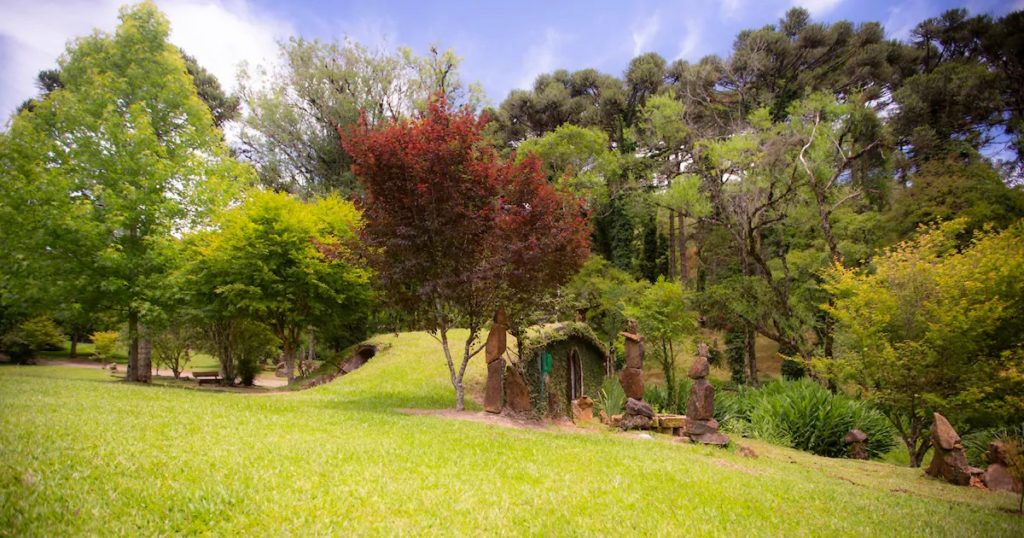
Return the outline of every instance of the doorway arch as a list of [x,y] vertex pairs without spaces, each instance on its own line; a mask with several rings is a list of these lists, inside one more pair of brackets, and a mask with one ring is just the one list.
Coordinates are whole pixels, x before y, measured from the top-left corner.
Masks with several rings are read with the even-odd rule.
[[569,351],[568,361],[567,390],[568,402],[570,403],[584,395],[582,362],[578,350],[574,347]]

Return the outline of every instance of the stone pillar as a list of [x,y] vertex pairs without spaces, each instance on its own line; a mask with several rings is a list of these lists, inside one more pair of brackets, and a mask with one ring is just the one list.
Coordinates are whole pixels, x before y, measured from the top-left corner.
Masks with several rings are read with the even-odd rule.
[[487,379],[485,388],[484,407],[487,412],[494,413],[501,413],[503,406],[503,396],[502,379],[505,366],[503,355],[506,349],[507,331],[507,323],[506,314],[504,308],[499,308],[496,313],[485,343],[485,358],[487,365]]
[[624,430],[633,429],[647,429],[651,427],[654,414],[649,404],[643,401],[644,387],[642,366],[645,352],[642,337],[639,333],[637,321],[630,319],[627,323],[627,331],[619,333],[625,338],[625,345],[626,363],[619,377],[620,382],[627,397],[625,411],[618,425]]
[[698,356],[691,365],[687,376],[694,380],[690,390],[685,419],[683,425],[679,430],[680,435],[698,443],[722,446],[729,444],[729,438],[718,432],[718,423],[714,418],[714,404],[715,388],[706,379],[709,374],[710,368],[708,360],[708,346],[702,342],[698,347]]
[[642,366],[645,352],[642,338],[639,333],[637,322],[629,319],[627,326],[627,331],[619,334],[625,338],[625,349],[626,361],[625,366],[619,377],[622,386],[627,397],[639,400],[643,400],[644,387]]
[[945,417],[938,413],[934,413],[931,437],[933,452],[932,462],[926,472],[930,476],[943,479],[953,484],[966,486],[971,485],[979,486],[983,484],[982,477],[985,471],[970,466],[966,458],[965,452],[959,436]]

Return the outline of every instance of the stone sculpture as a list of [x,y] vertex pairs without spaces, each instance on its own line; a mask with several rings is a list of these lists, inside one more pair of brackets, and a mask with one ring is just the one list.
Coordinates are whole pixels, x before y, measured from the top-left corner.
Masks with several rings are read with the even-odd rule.
[[487,365],[487,378],[485,387],[484,408],[489,413],[501,413],[503,406],[503,395],[502,378],[506,363],[502,357],[506,350],[507,328],[506,314],[503,308],[499,308],[496,313],[485,344],[485,358]]

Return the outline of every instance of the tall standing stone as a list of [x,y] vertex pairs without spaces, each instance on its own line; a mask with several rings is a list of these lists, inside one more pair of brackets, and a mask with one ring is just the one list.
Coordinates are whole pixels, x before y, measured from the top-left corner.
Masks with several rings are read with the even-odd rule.
[[500,413],[503,407],[503,397],[502,376],[504,369],[504,361],[502,357],[506,349],[507,341],[507,321],[506,314],[503,308],[499,308],[496,313],[485,344],[485,358],[487,365],[487,379],[485,388],[484,407],[487,412],[494,413]]
[[627,397],[627,402],[633,402],[633,407],[628,403],[619,427],[623,429],[647,429],[651,427],[651,419],[653,412],[646,414],[639,414],[635,411],[642,409],[650,409],[650,406],[643,402],[644,391],[643,372],[642,368],[645,351],[642,337],[639,333],[638,323],[634,320],[628,320],[627,325],[627,331],[619,333],[626,339],[624,344],[626,359],[626,364],[619,376],[620,383]]
[[931,437],[933,449],[933,456],[932,461],[926,473],[934,477],[943,479],[957,485],[971,485],[973,477],[982,475],[984,471],[970,466],[966,458],[965,452],[959,436],[945,417],[938,413],[934,413]]
[[627,331],[619,334],[625,338],[624,349],[625,347],[626,364],[619,378],[627,397],[639,400],[643,398],[644,387],[642,367],[645,352],[643,344],[643,340],[638,331],[638,323],[634,320],[628,320]]
[[679,430],[680,435],[688,438],[694,442],[720,446],[726,446],[729,442],[729,438],[717,432],[719,424],[714,418],[714,404],[715,388],[706,379],[710,372],[710,366],[707,358],[708,354],[708,346],[702,343],[698,347],[698,355],[688,370],[688,376],[695,381],[690,390],[684,424]]

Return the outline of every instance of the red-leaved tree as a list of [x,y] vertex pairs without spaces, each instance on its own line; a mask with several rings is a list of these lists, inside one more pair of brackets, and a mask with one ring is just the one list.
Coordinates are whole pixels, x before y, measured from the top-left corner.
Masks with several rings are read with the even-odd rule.
[[[572,195],[556,190],[546,181],[536,158],[517,163],[499,157],[480,135],[485,119],[474,116],[468,109],[454,110],[442,99],[435,99],[422,117],[372,128],[363,123],[342,134],[344,149],[353,157],[353,171],[365,188],[363,233],[369,259],[390,302],[414,322],[426,329],[441,342],[456,397],[456,409],[464,409],[463,377],[470,359],[484,348],[478,345],[482,329],[498,306],[507,306],[514,312],[534,303],[537,297],[563,283],[576,272],[588,254],[588,223],[580,204]],[[461,360],[456,366],[448,337],[452,327],[466,327],[470,332],[462,347]]]

